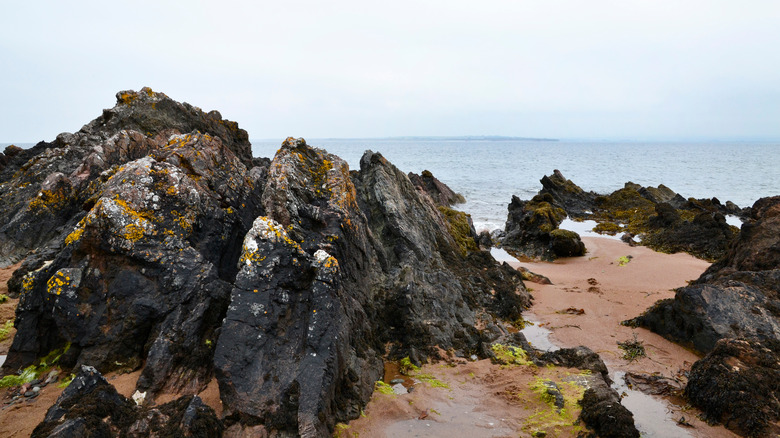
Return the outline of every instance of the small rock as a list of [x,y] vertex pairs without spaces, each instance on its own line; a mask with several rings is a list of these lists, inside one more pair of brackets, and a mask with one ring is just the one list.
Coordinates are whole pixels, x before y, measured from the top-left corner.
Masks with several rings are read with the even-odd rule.
[[472,361],[476,361],[478,360],[478,356],[476,355],[471,355],[470,358]]
[[28,391],[24,393],[24,397],[30,398],[38,395],[37,392],[32,391]]
[[391,385],[400,384],[404,383],[404,379],[400,379],[400,378],[398,379],[394,379],[390,381],[390,383]]
[[393,391],[396,395],[400,395],[407,394],[408,392],[406,388],[401,384],[399,383],[392,386]]
[[58,379],[59,373],[56,369],[52,369],[48,374],[45,380],[44,381],[45,384],[49,384],[57,381]]
[[36,393],[40,392],[41,388],[38,386],[36,386],[32,388],[32,392]]

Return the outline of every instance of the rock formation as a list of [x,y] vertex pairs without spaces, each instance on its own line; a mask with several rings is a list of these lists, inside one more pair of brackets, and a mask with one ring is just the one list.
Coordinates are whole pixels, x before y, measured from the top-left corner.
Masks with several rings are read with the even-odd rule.
[[511,253],[521,257],[538,258],[545,260],[552,260],[559,257],[581,256],[585,254],[585,247],[577,233],[557,228],[566,216],[566,212],[563,208],[556,206],[553,198],[549,193],[536,195],[531,201],[522,201],[514,195],[508,208],[509,212],[504,235],[501,240],[502,247]]
[[[542,200],[558,213],[554,215],[558,223],[567,216],[580,220],[594,220],[598,222],[595,231],[612,235],[622,232],[641,236],[641,244],[662,252],[687,252],[697,257],[715,261],[724,255],[729,245],[736,235],[736,228],[727,224],[724,215],[731,214],[743,217],[748,213],[732,203],[722,204],[716,199],[686,199],[665,186],[645,187],[629,182],[623,188],[606,195],[587,192],[555,170],[553,175],[542,177],[541,182],[543,187],[535,198],[528,202],[535,210]],[[525,228],[515,224],[537,222],[522,218],[525,213],[518,213],[520,204],[528,204],[513,200],[510,204],[510,212],[505,232],[515,234],[509,238],[509,247],[531,247],[528,256],[545,258],[538,247],[546,248],[550,240],[546,234],[535,231],[536,226],[524,230],[517,239],[518,230]],[[578,245],[567,238],[566,246],[574,250]],[[560,248],[554,252],[561,256],[571,252]],[[548,220],[546,226],[556,225]]]
[[691,285],[678,289],[674,299],[660,301],[642,315],[627,323],[646,327],[674,341],[709,354],[693,366],[686,393],[693,403],[702,408],[708,417],[749,434],[765,434],[780,417],[779,392],[777,375],[780,352],[777,342],[780,337],[780,197],[758,199],[751,210],[751,215],[724,258],[711,266]]
[[[479,318],[515,321],[531,301],[518,272],[476,249],[476,236],[466,215],[441,204],[453,201],[446,186],[423,174],[421,187],[377,153],[366,152],[357,171],[351,171],[343,160],[297,139],[287,139],[273,160],[252,158],[246,132],[214,111],[208,113],[147,89],[117,93],[117,104],[74,134],[63,134],[26,152],[12,151],[0,170],[1,265],[24,261],[9,284],[20,296],[15,325],[17,332],[3,370],[6,374],[32,364],[53,350],[64,350],[58,364],[80,370],[90,365],[100,372],[142,369],[137,385],[151,403],[163,390],[183,394],[175,404],[190,412],[195,394],[216,377],[225,411],[224,426],[231,433],[265,433],[271,436],[329,436],[335,422],[357,417],[382,373],[383,358],[410,357],[416,363],[436,356],[443,350],[466,356],[488,352],[476,323]],[[92,404],[87,400],[64,402],[41,427],[41,434],[53,433],[61,411]],[[130,419],[100,416],[110,430],[123,429]],[[66,414],[73,432],[94,420],[88,417]],[[111,395],[118,413],[126,410],[126,401]],[[179,418],[161,407],[155,418]]]

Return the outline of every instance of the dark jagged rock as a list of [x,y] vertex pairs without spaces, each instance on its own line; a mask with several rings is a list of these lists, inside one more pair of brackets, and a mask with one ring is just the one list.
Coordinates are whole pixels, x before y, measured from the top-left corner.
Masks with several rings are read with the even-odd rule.
[[634,319],[632,323],[646,327],[674,341],[691,346],[702,352],[710,351],[721,338],[748,338],[760,340],[780,339],[780,197],[761,199],[754,204],[752,221],[743,225],[742,229],[725,258],[709,267],[696,282],[688,286],[678,289],[674,298],[658,302],[644,314]]
[[[2,371],[7,373],[26,366],[51,351],[71,345],[58,362],[64,367],[90,364],[101,371],[143,369],[136,388],[148,392],[151,403],[162,390],[183,394],[197,393],[216,374],[231,433],[266,433],[272,436],[329,436],[335,422],[357,417],[382,373],[382,356],[411,357],[418,362],[450,350],[460,355],[483,354],[485,345],[475,322],[479,318],[500,318],[514,322],[531,301],[518,272],[476,248],[476,235],[467,216],[438,204],[379,154],[367,152],[358,172],[351,172],[343,160],[290,138],[272,161],[251,158],[245,134],[232,123],[146,90],[118,94],[119,104],[75,134],[61,134],[56,141],[36,148],[40,152],[15,170],[0,196],[3,217],[37,235],[28,241],[6,226],[0,232],[7,263],[28,255],[14,282],[21,295],[15,326],[17,332]],[[138,431],[177,421],[175,414],[158,411]],[[106,420],[111,432],[128,430],[123,420]],[[93,420],[75,419],[70,425],[77,434]]]
[[633,414],[620,403],[620,395],[603,380],[595,380],[591,387],[586,390],[580,403],[582,409],[580,417],[588,426],[594,429],[598,437],[605,438],[638,438],[640,434],[634,425]]
[[586,192],[570,180],[566,179],[560,171],[556,169],[552,175],[543,177],[540,181],[543,187],[539,192],[540,195],[547,194],[551,195],[554,204],[559,207],[565,210],[567,214],[573,217],[583,218],[592,213],[596,196],[594,192]]
[[51,262],[25,275],[16,320],[17,333],[4,366],[7,371],[25,366],[54,349],[70,343],[72,347],[63,359],[65,365],[90,364],[104,371],[120,368],[135,369],[146,363],[137,387],[156,393],[165,389],[194,393],[209,381],[211,370],[212,343],[225,312],[241,246],[238,241],[246,232],[260,208],[260,181],[249,180],[246,168],[218,138],[196,133],[189,135],[175,135],[149,155],[103,174],[90,185],[93,195],[86,203],[90,210],[78,216],[81,220],[61,237],[62,246]]
[[552,260],[558,257],[566,257],[584,255],[585,248],[577,233],[557,228],[566,216],[566,212],[561,208],[554,205],[554,200],[550,194],[541,194],[536,196],[530,201],[522,201],[514,195],[508,208],[509,212],[504,235],[501,241],[503,247],[511,253],[517,254],[522,257],[537,258],[544,260]]
[[657,187],[638,187],[637,192],[643,197],[649,200],[655,204],[667,204],[671,206],[675,209],[681,209],[686,206],[687,200],[666,186],[662,184]]
[[117,393],[116,389],[106,381],[100,373],[92,367],[82,366],[78,374],[60,396],[57,401],[48,411],[44,419],[35,429],[31,436],[36,438],[53,437],[60,438],[124,436],[131,437],[154,436],[179,436],[218,437],[222,435],[223,427],[213,409],[203,404],[197,396],[185,396],[160,406],[148,408],[140,408],[132,401]]
[[0,244],[0,266],[5,267],[25,258],[32,250],[47,247],[58,248],[62,243],[60,237],[79,220],[78,213],[95,193],[96,180],[100,179],[103,172],[114,172],[116,166],[141,158],[166,144],[172,135],[197,131],[219,137],[224,145],[247,169],[252,167],[251,147],[246,131],[239,129],[236,123],[222,119],[218,112],[205,113],[188,104],[175,102],[163,94],[145,88],[138,92],[124,91],[117,94],[117,105],[73,134],[63,133],[52,143],[41,143],[14,156],[9,164],[0,171]]
[[691,285],[678,289],[674,299],[660,301],[643,314],[627,323],[646,327],[674,341],[709,354],[693,366],[686,393],[691,401],[703,410],[709,418],[723,422],[729,427],[750,435],[763,434],[776,425],[780,411],[778,407],[778,340],[780,336],[780,197],[761,199],[754,204],[751,217],[732,244],[726,257],[711,266]]
[[711,421],[721,422],[729,428],[747,436],[777,436],[780,432],[778,422],[780,415],[780,345],[777,340],[763,344],[754,341],[723,339],[702,359],[696,362],[691,369],[685,394],[692,403],[703,410],[706,418]]
[[616,390],[610,387],[611,381],[608,375],[608,369],[597,353],[586,347],[582,346],[574,348],[568,348],[542,353],[537,352],[535,361],[538,365],[543,366],[550,364],[557,366],[568,367],[591,371],[593,374],[587,378],[588,388],[579,402],[582,408],[580,416],[587,426],[595,431],[595,436],[604,437],[639,437],[639,433],[635,427],[632,413],[620,403],[620,396]]
[[436,203],[441,206],[449,207],[456,204],[460,204],[465,202],[465,198],[460,194],[452,191],[452,189],[432,175],[431,171],[424,170],[420,176],[411,172],[407,175],[417,189],[423,191]]
[[[258,218],[244,241],[241,266],[216,350],[215,365],[228,420],[245,431],[262,423],[267,430],[304,436],[326,436],[335,422],[357,417],[382,372],[381,356],[386,345],[397,357],[434,355],[434,346],[477,352],[481,337],[473,327],[475,310],[483,308],[505,318],[517,318],[528,303],[521,281],[511,268],[501,267],[480,252],[464,254],[434,202],[423,192],[417,191],[409,179],[380,155],[368,151],[361,161],[361,171],[351,174],[343,160],[307,145],[303,140],[287,139],[272,162],[263,198],[268,217]],[[488,285],[496,291],[495,296],[485,289]]]

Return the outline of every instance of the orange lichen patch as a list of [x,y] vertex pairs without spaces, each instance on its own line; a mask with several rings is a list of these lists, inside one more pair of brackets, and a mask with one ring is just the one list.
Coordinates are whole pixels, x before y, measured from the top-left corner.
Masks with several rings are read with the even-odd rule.
[[119,94],[119,99],[123,103],[127,105],[131,104],[133,102],[138,98],[138,94],[134,92],[124,92]]
[[71,278],[61,271],[58,271],[48,280],[47,285],[47,293],[54,295],[60,295],[66,287],[70,286]]
[[66,246],[76,242],[80,239],[84,231],[84,230],[83,226],[78,226],[66,237],[65,244]]
[[33,272],[28,272],[22,279],[22,284],[21,293],[23,294],[32,290],[35,280],[35,273]]
[[38,195],[29,202],[28,207],[31,210],[36,210],[45,209],[54,210],[63,206],[67,201],[68,197],[60,191],[56,191],[42,190]]

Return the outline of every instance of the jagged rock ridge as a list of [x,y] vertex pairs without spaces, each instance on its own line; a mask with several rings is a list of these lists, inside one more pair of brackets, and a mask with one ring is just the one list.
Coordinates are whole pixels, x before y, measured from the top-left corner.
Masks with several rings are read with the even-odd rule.
[[117,105],[74,134],[61,134],[54,142],[35,146],[36,155],[20,165],[11,159],[2,170],[1,213],[7,224],[0,231],[5,264],[25,259],[11,284],[21,296],[15,325],[18,330],[3,370],[10,373],[57,349],[67,349],[59,364],[76,368],[87,364],[101,371],[143,369],[136,387],[152,399],[164,390],[194,395],[216,376],[226,414],[224,426],[235,432],[312,436],[328,436],[335,422],[355,417],[368,399],[382,371],[382,358],[410,356],[417,363],[444,350],[484,356],[488,350],[476,325],[477,319],[517,320],[530,301],[518,272],[475,249],[474,236],[464,215],[448,214],[442,202],[452,197],[434,199],[378,153],[366,152],[359,171],[351,171],[341,159],[294,139],[287,139],[273,161],[252,158],[246,132],[220,117],[147,90],[117,93]]

